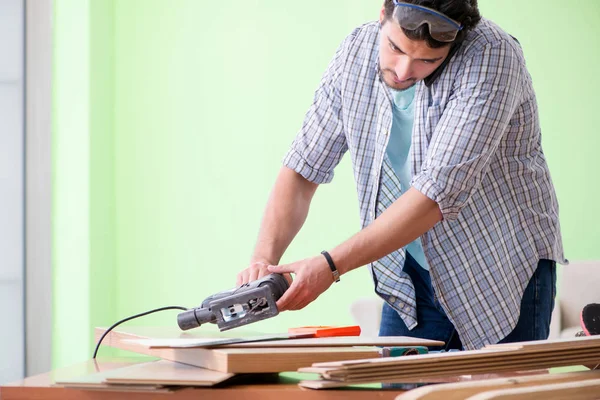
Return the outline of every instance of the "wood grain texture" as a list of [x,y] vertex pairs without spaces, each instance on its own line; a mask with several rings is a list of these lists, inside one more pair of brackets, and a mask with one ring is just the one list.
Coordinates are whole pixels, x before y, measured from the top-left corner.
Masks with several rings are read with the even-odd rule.
[[462,400],[471,396],[484,392],[501,389],[510,389],[551,384],[573,382],[596,379],[600,379],[600,371],[585,371],[579,372],[539,375],[505,378],[489,379],[463,382],[449,383],[425,386],[411,390],[397,397],[396,400]]
[[402,336],[386,337],[375,337],[356,336],[352,337],[337,337],[315,338],[291,339],[242,343],[228,344],[216,346],[209,346],[203,343],[196,338],[156,339],[133,339],[132,341],[143,346],[154,349],[161,348],[217,348],[221,349],[230,348],[263,348],[267,347],[272,348],[307,347],[333,347],[366,346],[442,346],[444,342]]
[[303,368],[299,371],[321,374],[323,381],[300,382],[301,386],[309,388],[325,388],[340,387],[354,383],[383,382],[403,382],[408,379],[454,375],[488,373],[591,364],[597,363],[600,359],[600,337],[588,337],[560,340],[544,341],[495,346],[484,349],[451,353],[417,355],[397,358],[345,361],[316,364],[309,368]]
[[600,379],[596,379],[584,381],[569,382],[519,388],[502,389],[484,392],[475,395],[468,398],[468,400],[566,400],[596,400],[600,398]]
[[[189,365],[163,360],[159,360],[134,365],[113,370],[103,374],[103,383],[126,385],[152,385],[165,386],[169,385],[178,386],[213,386],[226,380],[234,376],[234,374],[215,371]],[[67,382],[66,386],[70,386]]]
[[[261,373],[295,371],[303,367],[309,366],[315,363],[337,360],[371,359],[379,356],[379,349],[374,347],[361,348],[357,347],[340,347],[336,348],[320,347],[294,348],[219,348],[215,349],[189,348],[182,349],[172,348],[151,349],[126,339],[142,339],[139,335],[120,331],[113,331],[108,334],[104,340],[103,345],[113,347],[159,358],[227,373]],[[103,329],[95,329],[97,338],[103,333]]]
[[185,388],[168,393],[152,392],[125,392],[117,390],[105,391],[72,389],[53,386],[55,379],[67,379],[73,376],[83,376],[98,370],[104,371],[129,365],[134,361],[113,358],[107,359],[100,358],[95,363],[93,360],[32,377],[16,382],[0,386],[0,399],[5,400],[164,400],[228,400],[232,399],[255,400],[301,400],[305,399],[326,400],[392,400],[404,390],[388,390],[384,391],[371,389],[353,390],[309,391],[297,387],[298,379],[280,377],[273,381],[259,381],[257,377],[253,382],[246,381],[236,382],[236,386],[230,386],[215,388]]

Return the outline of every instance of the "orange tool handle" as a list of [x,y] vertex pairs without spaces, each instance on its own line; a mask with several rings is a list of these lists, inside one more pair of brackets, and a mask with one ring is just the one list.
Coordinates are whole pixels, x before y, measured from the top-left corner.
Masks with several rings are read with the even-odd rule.
[[328,326],[303,326],[305,327],[289,328],[288,331],[289,334],[312,334],[311,338],[312,337],[323,337],[346,336],[359,336],[361,332],[360,326],[346,326],[342,327]]

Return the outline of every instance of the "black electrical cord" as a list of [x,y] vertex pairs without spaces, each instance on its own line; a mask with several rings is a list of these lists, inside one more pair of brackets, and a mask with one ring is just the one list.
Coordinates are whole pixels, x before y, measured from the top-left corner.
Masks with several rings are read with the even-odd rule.
[[148,311],[128,317],[117,322],[108,328],[103,334],[98,341],[93,354],[93,359],[95,359],[101,343],[107,334],[113,329],[119,325],[130,320],[147,315],[153,313],[166,310],[181,310],[186,311],[189,309],[181,306],[167,306]]

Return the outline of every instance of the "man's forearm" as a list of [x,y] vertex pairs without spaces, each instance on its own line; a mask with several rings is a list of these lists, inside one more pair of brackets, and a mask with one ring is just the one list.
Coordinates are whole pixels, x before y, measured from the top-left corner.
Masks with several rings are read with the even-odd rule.
[[430,229],[443,218],[437,204],[415,189],[411,188],[397,200],[371,224],[340,245],[329,251],[341,274],[374,261],[408,244]]
[[318,185],[309,181],[294,171],[283,166],[279,173],[265,209],[257,241],[251,261],[262,261],[276,265],[291,242],[299,231],[306,219],[311,201]]

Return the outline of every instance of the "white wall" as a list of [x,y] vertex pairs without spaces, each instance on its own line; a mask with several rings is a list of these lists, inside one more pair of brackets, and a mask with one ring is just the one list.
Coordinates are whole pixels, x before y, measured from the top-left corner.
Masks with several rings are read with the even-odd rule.
[[4,383],[22,378],[24,374],[24,195],[24,14],[24,0],[0,0],[0,322],[0,383]]
[[25,271],[26,359],[26,376],[47,372],[51,369],[52,329],[52,291],[51,234],[52,189],[51,184],[52,169],[51,162],[51,122],[52,40],[53,34],[52,25],[53,5],[52,0],[31,0],[26,2],[25,13],[25,60],[26,101],[25,106],[26,123],[25,132],[25,191],[26,195],[25,206],[26,219],[25,224]]

